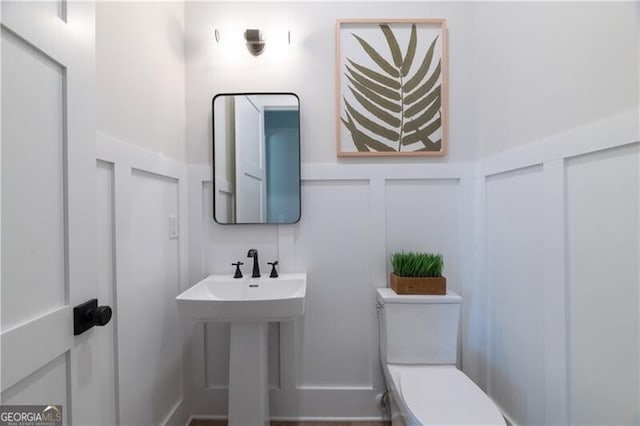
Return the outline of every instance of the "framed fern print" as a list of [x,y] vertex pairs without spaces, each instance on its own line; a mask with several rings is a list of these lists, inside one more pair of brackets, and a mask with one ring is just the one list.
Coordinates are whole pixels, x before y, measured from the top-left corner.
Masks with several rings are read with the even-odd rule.
[[343,157],[354,156],[446,156],[448,131],[447,126],[448,116],[446,19],[427,19],[347,20],[336,21],[336,125],[337,155]]

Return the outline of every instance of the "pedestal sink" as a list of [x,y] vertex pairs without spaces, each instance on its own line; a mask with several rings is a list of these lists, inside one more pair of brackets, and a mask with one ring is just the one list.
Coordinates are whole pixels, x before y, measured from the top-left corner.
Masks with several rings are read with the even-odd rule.
[[183,318],[207,322],[230,322],[229,420],[229,426],[258,426],[269,425],[268,374],[268,358],[267,337],[268,323],[291,320],[303,316],[306,291],[306,273],[282,274],[276,278],[263,277],[234,279],[229,275],[211,275],[176,297],[179,315]]

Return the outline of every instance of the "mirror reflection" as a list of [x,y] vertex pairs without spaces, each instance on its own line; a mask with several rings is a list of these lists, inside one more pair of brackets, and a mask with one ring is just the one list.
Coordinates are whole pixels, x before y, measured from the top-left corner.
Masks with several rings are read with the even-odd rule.
[[296,223],[300,218],[300,154],[299,99],[294,93],[238,93],[216,95],[213,100],[213,139],[214,219],[220,224],[244,224],[267,223],[279,224]]

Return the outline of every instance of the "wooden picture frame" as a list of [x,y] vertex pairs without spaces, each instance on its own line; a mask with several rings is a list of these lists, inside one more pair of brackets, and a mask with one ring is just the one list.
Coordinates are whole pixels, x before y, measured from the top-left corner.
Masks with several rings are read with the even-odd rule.
[[338,19],[336,23],[336,133],[337,153],[338,157],[411,156],[446,156],[448,140],[448,72],[446,19]]

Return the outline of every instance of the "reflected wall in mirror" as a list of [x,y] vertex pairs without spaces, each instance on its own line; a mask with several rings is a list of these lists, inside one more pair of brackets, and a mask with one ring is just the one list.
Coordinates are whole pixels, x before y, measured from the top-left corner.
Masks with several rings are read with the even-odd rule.
[[300,187],[300,146],[299,99],[294,93],[235,93],[216,95],[213,99],[213,202],[214,219],[221,224],[256,224],[260,223],[283,224],[297,223],[301,214]]

